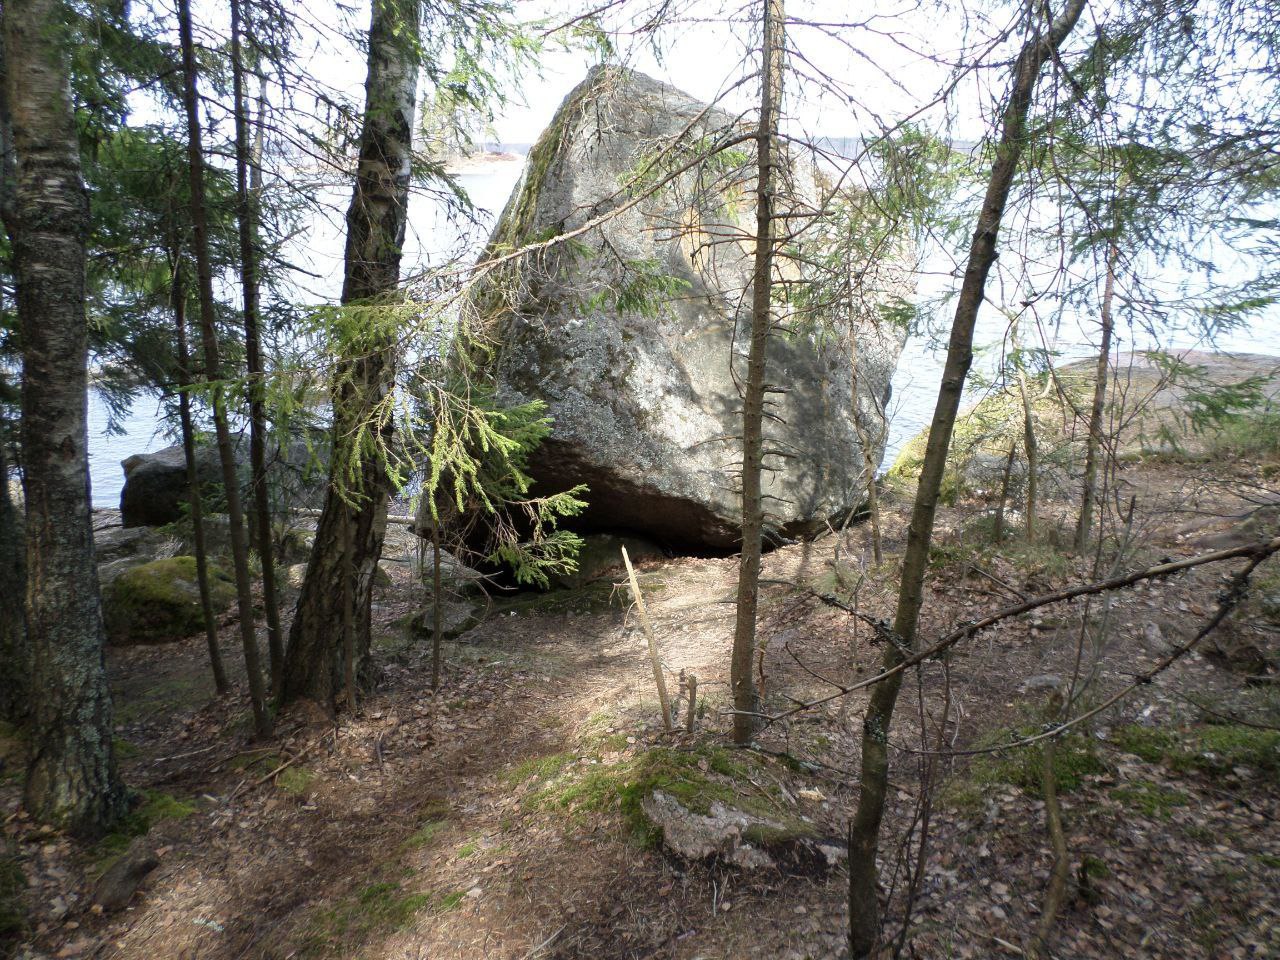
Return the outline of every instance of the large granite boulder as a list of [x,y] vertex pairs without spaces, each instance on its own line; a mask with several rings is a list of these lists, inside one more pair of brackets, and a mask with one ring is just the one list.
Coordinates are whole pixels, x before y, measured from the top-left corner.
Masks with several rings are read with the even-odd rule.
[[[188,498],[185,456],[181,445],[173,445],[152,453],[135,454],[122,461],[125,482],[121,492],[120,507],[123,527],[160,526],[179,520],[186,513]],[[288,444],[287,451],[274,450],[268,458],[269,483],[276,494],[284,494],[294,506],[317,506],[326,480],[325,469],[314,451],[323,450],[319,443],[311,448],[301,440]],[[196,448],[197,473],[203,488],[216,500],[222,497],[222,478],[219,454],[211,438],[203,438]],[[247,496],[250,482],[248,435],[238,434],[233,440],[242,494]]]
[[[497,346],[490,366],[500,397],[509,402],[544,400],[554,421],[553,433],[529,462],[540,492],[587,483],[590,508],[580,519],[580,528],[639,533],[675,549],[734,550],[740,536],[741,399],[750,321],[755,171],[752,141],[743,141],[705,164],[688,162],[711,143],[744,135],[737,119],[637,72],[600,66],[569,95],[529,156],[525,172],[492,233],[490,256],[576,229],[612,210],[618,211],[571,240],[521,258],[490,275],[472,301]],[[772,532],[803,536],[860,504],[865,487],[865,465],[854,417],[859,417],[878,465],[885,436],[884,408],[902,337],[884,325],[826,319],[825,336],[779,315],[794,330],[773,336],[769,356],[770,399],[764,491]],[[782,158],[783,214],[811,214],[816,193],[814,167]]]

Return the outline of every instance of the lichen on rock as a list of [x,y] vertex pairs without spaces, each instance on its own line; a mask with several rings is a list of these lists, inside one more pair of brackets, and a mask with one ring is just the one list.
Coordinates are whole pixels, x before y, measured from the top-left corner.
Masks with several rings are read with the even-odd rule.
[[[736,118],[632,70],[599,66],[569,95],[531,153],[523,176],[495,227],[486,257],[502,257],[531,244],[538,247],[490,271],[472,297],[473,314],[494,348],[482,361],[504,402],[546,401],[553,433],[529,461],[539,491],[557,491],[585,482],[590,489],[581,528],[641,534],[668,546],[731,551],[737,544],[741,510],[736,474],[741,458],[741,401],[752,273],[751,200],[754,195],[754,143]],[[824,337],[797,324],[771,342],[769,379],[772,384],[764,491],[771,529],[783,535],[804,535],[861,504],[866,470],[854,417],[864,417],[864,435],[883,446],[883,402],[901,344],[898,332],[844,328]],[[786,186],[779,204],[782,216],[813,215],[818,199],[813,169],[783,154],[779,179]],[[572,239],[547,243],[568,232]]]

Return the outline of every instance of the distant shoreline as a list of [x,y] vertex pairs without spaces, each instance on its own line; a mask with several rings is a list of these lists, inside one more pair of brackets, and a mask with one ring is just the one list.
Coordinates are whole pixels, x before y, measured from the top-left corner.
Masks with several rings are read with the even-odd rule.
[[484,173],[490,171],[496,166],[511,164],[522,164],[525,159],[524,155],[512,152],[486,151],[446,162],[446,171],[451,175]]

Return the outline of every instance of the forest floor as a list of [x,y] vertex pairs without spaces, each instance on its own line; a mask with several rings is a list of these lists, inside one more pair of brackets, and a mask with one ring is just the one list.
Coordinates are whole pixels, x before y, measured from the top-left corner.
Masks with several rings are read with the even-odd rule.
[[[644,564],[639,573],[669,675],[695,673],[703,707],[694,733],[663,734],[643,633],[612,583],[500,601],[482,624],[445,646],[446,677],[438,696],[430,692],[430,648],[403,625],[423,600],[407,571],[379,590],[373,618],[382,683],[354,717],[287,711],[270,743],[254,742],[243,694],[214,698],[200,639],[108,652],[123,775],[142,800],[123,831],[89,846],[37,828],[18,811],[20,758],[12,755],[0,789],[5,829],[25,879],[25,957],[238,958],[508,958],[822,958],[842,955],[847,914],[844,866],[744,869],[720,862],[685,862],[656,843],[637,815],[636,796],[664,779],[739,779],[767,805],[839,843],[856,800],[864,690],[768,726],[751,754],[728,750],[727,680],[737,560],[680,558]],[[1053,957],[1280,958],[1280,733],[1276,678],[1238,665],[1277,654],[1280,572],[1272,562],[1247,605],[1219,635],[1059,743],[1055,763],[1071,861],[1071,891],[1047,945]],[[892,788],[881,850],[887,933],[897,935],[910,902],[904,957],[1021,957],[1038,918],[1052,861],[1037,747],[969,754],[1041,728],[1049,676],[1073,682],[1085,707],[1124,687],[1190,637],[1212,613],[1232,565],[1214,566],[1002,623],[907,677],[891,737]],[[891,484],[883,500],[885,563],[869,565],[866,526],[767,554],[760,612],[765,710],[780,712],[877,669],[882,652],[871,629],[822,594],[876,618],[891,618],[910,498]],[[1122,464],[1117,503],[1136,498],[1124,569],[1242,542],[1275,525],[1269,465],[1159,460]],[[1038,542],[1026,545],[1015,516],[1010,539],[993,546],[972,501],[944,508],[921,627],[926,639],[1024,596],[1092,578],[1091,563],[1055,546],[1069,531],[1070,501],[1045,501]],[[108,914],[87,906],[94,878],[139,835],[161,859],[127,909]],[[234,624],[223,627],[223,646],[238,671]]]

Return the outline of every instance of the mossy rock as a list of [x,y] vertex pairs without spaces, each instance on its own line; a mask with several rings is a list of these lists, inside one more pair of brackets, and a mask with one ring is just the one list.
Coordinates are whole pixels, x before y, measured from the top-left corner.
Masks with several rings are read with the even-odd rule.
[[[106,587],[103,594],[104,615],[108,641],[117,645],[150,644],[178,641],[205,629],[194,556],[177,556],[144,564],[123,573]],[[209,564],[209,580],[212,606],[215,614],[228,610],[235,598],[235,586],[230,577],[216,565]]]
[[[1011,446],[1017,449],[1011,471],[1011,495],[1016,496],[1026,481],[1026,465],[1023,441],[1025,431],[1024,410],[1020,392],[1015,388],[992,392],[956,418],[939,499],[949,505],[974,494],[990,497],[998,495]],[[1064,483],[1083,451],[1083,445],[1074,444],[1079,432],[1071,430],[1075,419],[1072,407],[1086,408],[1093,381],[1079,371],[1059,374],[1057,385],[1069,395],[1071,403],[1065,402],[1056,389],[1047,392],[1043,375],[1028,380],[1032,416],[1039,445],[1040,467],[1038,474],[1041,486]],[[920,477],[929,435],[928,428],[904,444],[887,475],[890,481],[913,483]]]
[[617,811],[630,835],[642,846],[652,849],[664,848],[689,860],[713,858],[747,868],[774,867],[808,873],[828,870],[839,857],[839,844],[822,836],[814,825],[790,810],[784,796],[756,785],[772,779],[761,775],[764,759],[753,753],[706,746],[691,750],[656,747],[608,762],[606,755],[626,747],[625,738],[600,737],[580,743],[576,750],[527,760],[508,775],[510,784],[524,786],[524,804],[533,810],[575,818],[589,812]]

